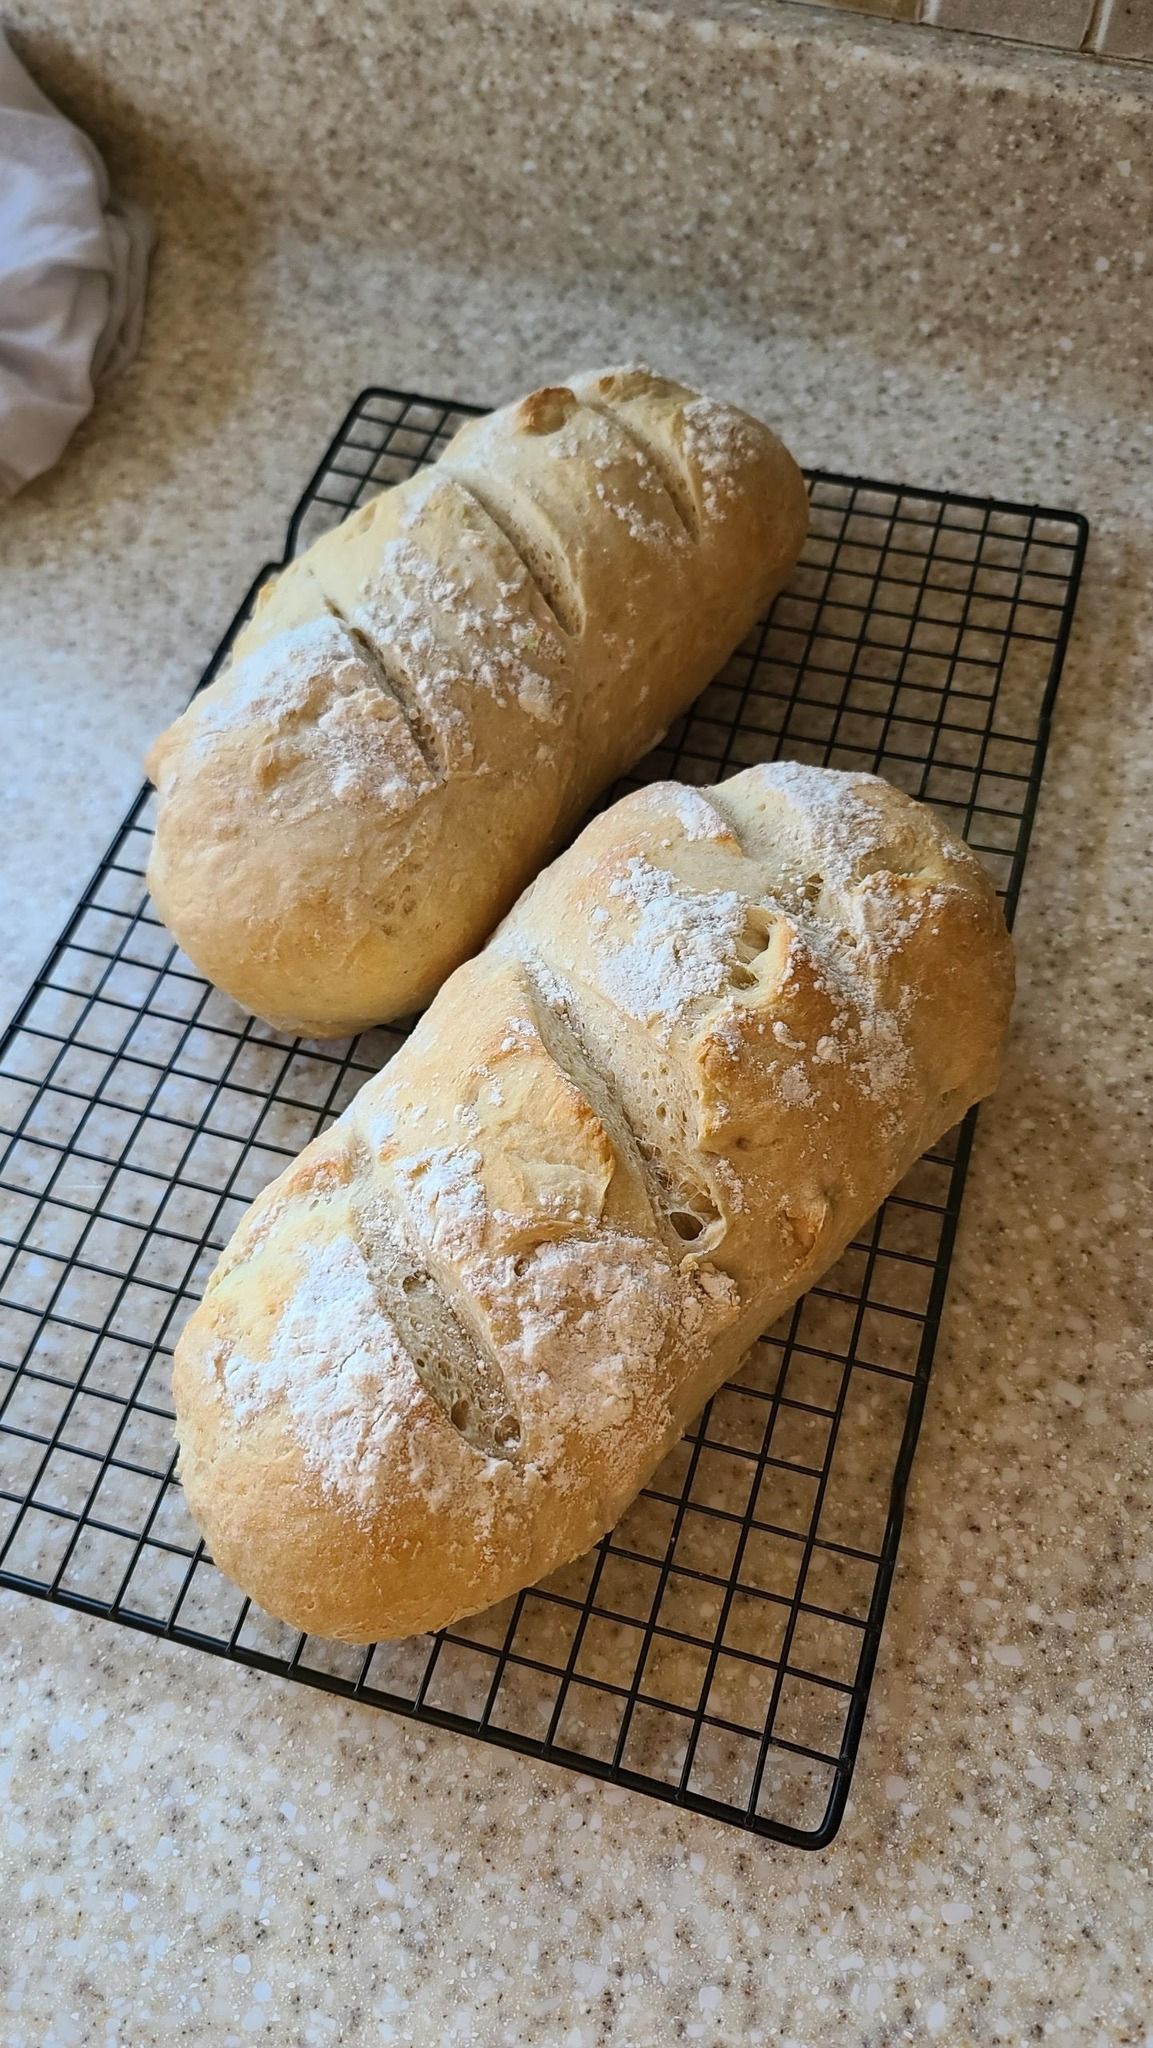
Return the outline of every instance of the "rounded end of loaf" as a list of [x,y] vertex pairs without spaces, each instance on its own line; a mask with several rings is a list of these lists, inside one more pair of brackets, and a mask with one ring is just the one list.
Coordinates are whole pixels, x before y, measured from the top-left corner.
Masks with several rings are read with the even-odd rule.
[[[273,1617],[317,1636],[355,1642],[422,1631],[433,1585],[444,1616],[463,1611],[482,1529],[468,1529],[445,1511],[452,1497],[454,1434],[416,1375],[397,1359],[376,1291],[381,1269],[370,1259],[353,1207],[358,1155],[340,1125],[311,1144],[244,1217],[176,1347],[173,1371],[180,1476],[186,1499],[217,1566]],[[489,1535],[499,1522],[499,1493],[489,1520]],[[380,1513],[390,1499],[397,1513]]]
[[803,474],[784,443],[766,422],[725,400],[700,394],[643,366],[626,366],[575,376],[570,388],[583,404],[603,414],[634,439],[639,457],[653,466],[674,505],[679,522],[699,548],[715,553],[727,566],[726,585],[744,606],[738,639],[764,614],[798,559],[809,529],[809,502]]
[[[394,1210],[379,1199],[369,1141],[389,1120],[379,1088],[265,1191],[238,1229],[177,1345],[173,1371],[180,1481],[215,1564],[269,1614],[314,1635],[359,1643],[426,1632],[498,1601],[586,1549],[621,1512],[643,1479],[646,1448],[636,1442],[636,1418],[644,1412],[668,1435],[672,1413],[659,1394],[672,1291],[666,1263],[633,1235],[606,1247],[585,1241],[562,1250],[547,1237],[497,1261],[482,1326],[510,1327],[512,1296],[522,1304],[519,1347],[534,1362],[529,1385],[514,1388],[487,1344],[426,1247],[396,1235]],[[622,1394],[612,1366],[613,1329],[629,1318],[645,1335],[631,1341],[631,1353],[653,1382],[645,1403],[638,1385]],[[578,1158],[589,1144],[571,1102],[557,1101],[552,1114],[563,1135],[567,1108]],[[603,1424],[594,1459],[587,1458],[591,1413]],[[573,1310],[572,1327],[551,1332],[563,1303]]]
[[166,928],[201,973],[244,1009],[264,1019],[275,1030],[321,1041],[348,1037],[420,1007],[432,993],[436,971],[412,972],[423,963],[407,960],[394,941],[406,918],[403,884],[394,909],[375,900],[367,910],[344,847],[344,886],[338,884],[329,847],[330,829],[319,815],[313,827],[279,834],[236,813],[236,798],[247,778],[248,761],[239,766],[227,798],[228,817],[215,832],[202,787],[191,793],[191,818],[178,798],[161,809],[146,877],[153,902]]
[[[177,1352],[173,1392],[178,1408],[179,1475],[190,1510],[216,1566],[269,1616],[324,1640],[365,1643],[426,1632],[430,1611],[441,1627],[474,1607],[475,1550],[457,1525],[432,1511],[415,1494],[400,1526],[373,1528],[337,1505],[276,1412],[255,1416],[240,1426],[212,1385],[211,1373],[194,1340]],[[521,1544],[509,1553],[513,1575],[521,1561],[532,1571]]]
[[258,637],[253,621],[248,646],[155,744],[147,761],[159,798],[147,880],[159,915],[196,967],[237,1002],[282,1029],[335,1038],[415,1007],[431,979],[432,963],[400,942],[417,903],[429,834],[421,812],[434,779],[397,707],[380,689],[370,654],[342,621],[328,615],[286,624],[281,615],[292,594],[273,590]]
[[978,857],[933,808],[874,774],[841,772],[780,760],[744,771],[709,793],[754,857],[761,851],[793,868],[807,910],[838,921],[852,944],[871,958],[875,1005],[900,1015],[904,1031],[925,1056],[925,1086],[959,1104],[956,1117],[995,1088],[1015,989],[1014,950],[992,879]]

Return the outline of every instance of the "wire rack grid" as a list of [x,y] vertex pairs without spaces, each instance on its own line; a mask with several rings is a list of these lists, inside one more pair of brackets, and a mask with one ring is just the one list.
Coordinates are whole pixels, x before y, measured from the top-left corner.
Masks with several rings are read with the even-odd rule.
[[[178,1333],[244,1207],[394,1051],[403,1032],[383,1029],[339,1045],[296,1042],[247,1016],[197,975],[152,914],[144,884],[153,800],[143,791],[6,1036],[0,1061],[0,1584],[621,1783],[798,1846],[823,1847],[839,1827],[855,1762],[887,1602],[973,1132],[973,1116],[916,1167],[834,1269],[764,1338],[598,1549],[517,1598],[434,1637],[357,1649],[298,1635],[261,1613],[216,1572],[189,1519],[175,1474],[168,1362]],[[811,473],[812,527],[801,564],[768,618],[620,790],[665,775],[701,784],[775,755],[877,771],[936,806],[986,860],[1013,915],[1088,531],[1078,515],[819,473]],[[305,491],[289,528],[286,559],[368,496],[433,458],[472,407],[374,389],[354,404]],[[217,669],[270,564],[259,573],[204,680]]]

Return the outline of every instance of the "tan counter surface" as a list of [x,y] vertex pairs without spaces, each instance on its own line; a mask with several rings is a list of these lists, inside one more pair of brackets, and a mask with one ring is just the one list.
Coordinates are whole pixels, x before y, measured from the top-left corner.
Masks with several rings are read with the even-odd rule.
[[808,1856],[533,1763],[5,1594],[0,1605],[0,2041],[8,2048],[172,2042],[632,2043],[1143,2043],[1153,2040],[1153,1920],[1148,1868],[1153,1559],[1149,1547],[1150,964],[1148,891],[1153,833],[1151,438],[1143,424],[1035,369],[1008,382],[884,364],[860,348],[783,339],[666,303],[368,258],[285,233],[246,249],[181,203],[164,222],[143,360],[103,402],[55,475],[0,512],[0,633],[7,669],[0,732],[3,1008],[17,999],[137,787],[144,744],[185,698],[255,568],[279,550],[290,507],[347,402],[369,380],[485,401],[595,361],[643,357],[766,411],[806,462],[1080,507],[1095,528],[1018,921],[1021,991],[1004,1088],[983,1113],[894,1596],[849,1814],[832,1850]]

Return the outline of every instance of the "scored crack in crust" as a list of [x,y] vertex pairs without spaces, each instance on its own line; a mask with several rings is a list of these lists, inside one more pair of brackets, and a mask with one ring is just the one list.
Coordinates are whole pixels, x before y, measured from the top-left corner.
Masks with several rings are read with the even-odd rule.
[[586,1549],[613,1523],[746,1349],[831,1263],[917,1157],[994,1084],[1012,993],[1012,952],[989,877],[929,811],[874,777],[780,763],[752,768],[707,792],[665,783],[640,790],[602,814],[526,892],[484,953],[455,973],[390,1064],[258,1200],[239,1227],[178,1345],[174,1383],[185,1492],[219,1566],[272,1613],[319,1634],[361,1640],[433,1629],[520,1589]]
[[417,1009],[482,941],[598,791],[652,746],[763,614],[798,558],[809,520],[803,478],[780,441],[755,419],[645,370],[579,376],[461,428],[434,465],[357,510],[266,585],[221,674],[152,747],[147,766],[159,795],[149,882],[159,914],[205,976],[281,1029],[338,1037]]

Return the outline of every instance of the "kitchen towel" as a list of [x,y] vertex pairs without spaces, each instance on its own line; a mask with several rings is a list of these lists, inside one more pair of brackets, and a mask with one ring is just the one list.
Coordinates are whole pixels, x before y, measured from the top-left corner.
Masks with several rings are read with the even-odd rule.
[[93,143],[43,96],[0,31],[0,496],[11,495],[55,463],[77,425],[93,406],[96,384],[112,377],[132,359],[140,340],[152,228],[142,208],[112,200],[105,166]]

